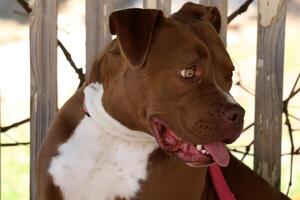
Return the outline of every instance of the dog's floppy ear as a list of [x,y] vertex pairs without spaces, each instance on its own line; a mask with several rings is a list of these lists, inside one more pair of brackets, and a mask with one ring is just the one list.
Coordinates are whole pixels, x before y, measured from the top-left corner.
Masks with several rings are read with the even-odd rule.
[[117,11],[112,13],[109,18],[109,26],[111,34],[117,35],[120,47],[123,54],[131,66],[136,69],[142,67],[147,57],[148,52],[150,48],[152,38],[152,34],[156,23],[162,15],[162,11],[158,10],[150,9],[142,9],[132,8],[134,9],[129,9]]
[[180,21],[187,22],[191,20],[198,20],[205,21],[211,23],[217,32],[220,33],[221,23],[221,16],[219,11],[218,8],[214,7],[199,5],[201,4],[195,4],[190,2],[185,4],[184,4],[182,8],[177,12],[172,15],[172,17],[173,17]]

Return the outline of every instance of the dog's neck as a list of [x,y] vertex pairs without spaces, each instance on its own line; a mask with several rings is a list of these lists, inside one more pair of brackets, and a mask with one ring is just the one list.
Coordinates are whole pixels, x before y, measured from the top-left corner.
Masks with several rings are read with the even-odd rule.
[[103,90],[103,86],[98,83],[92,83],[86,87],[84,91],[85,97],[84,103],[86,112],[90,115],[91,120],[92,120],[97,124],[99,128],[106,133],[125,140],[132,141],[144,141],[155,142],[155,138],[144,132],[132,130],[128,128],[110,116],[105,110],[102,103]]

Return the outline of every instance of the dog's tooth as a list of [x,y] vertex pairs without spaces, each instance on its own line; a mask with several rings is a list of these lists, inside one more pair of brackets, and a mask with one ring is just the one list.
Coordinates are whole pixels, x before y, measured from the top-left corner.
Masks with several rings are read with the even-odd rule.
[[196,149],[199,151],[201,151],[202,147],[202,146],[203,145],[200,144],[196,145]]
[[204,149],[203,150],[202,148],[201,153],[206,154],[207,151]]

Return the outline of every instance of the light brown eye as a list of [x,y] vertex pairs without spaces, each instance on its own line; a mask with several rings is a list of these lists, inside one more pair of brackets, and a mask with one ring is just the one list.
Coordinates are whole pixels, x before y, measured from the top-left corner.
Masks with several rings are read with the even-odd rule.
[[189,68],[181,70],[180,74],[182,78],[193,78],[195,75],[195,69],[193,68]]

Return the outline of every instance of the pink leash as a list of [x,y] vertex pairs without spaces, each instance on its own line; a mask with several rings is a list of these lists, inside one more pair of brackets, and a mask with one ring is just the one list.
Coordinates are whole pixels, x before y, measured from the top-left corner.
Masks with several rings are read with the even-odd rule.
[[209,171],[212,181],[214,187],[218,197],[221,200],[236,200],[233,193],[231,192],[229,187],[224,177],[219,165],[215,164],[208,167]]

